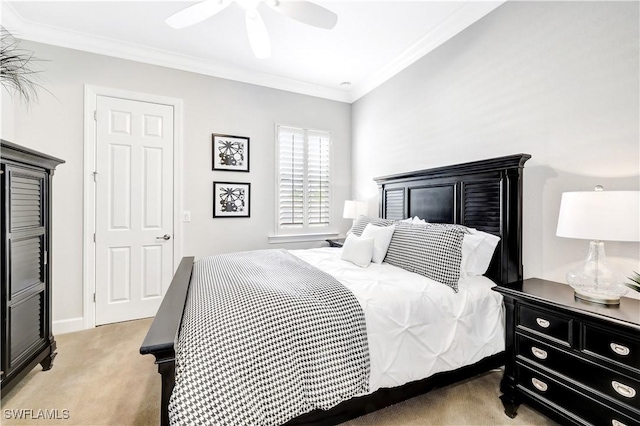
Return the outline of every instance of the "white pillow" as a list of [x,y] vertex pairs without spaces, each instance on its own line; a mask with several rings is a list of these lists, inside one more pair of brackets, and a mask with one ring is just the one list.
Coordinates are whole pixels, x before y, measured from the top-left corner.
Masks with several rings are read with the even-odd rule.
[[428,223],[423,219],[421,219],[417,216],[415,216],[412,218],[410,217],[406,219],[401,220],[397,221],[401,223],[418,224],[424,224]]
[[486,273],[498,243],[500,241],[500,237],[481,231],[472,228],[468,228],[470,233],[464,235],[462,246],[462,253],[461,272],[468,276],[480,276]]
[[362,233],[363,238],[374,238],[374,247],[373,251],[372,262],[381,264],[385,257],[392,237],[395,229],[395,225],[392,225],[384,227],[374,225],[369,222]]
[[360,267],[367,267],[370,263],[373,255],[374,247],[374,238],[367,238],[359,237],[353,234],[349,234],[344,242],[342,250],[341,259],[351,262]]

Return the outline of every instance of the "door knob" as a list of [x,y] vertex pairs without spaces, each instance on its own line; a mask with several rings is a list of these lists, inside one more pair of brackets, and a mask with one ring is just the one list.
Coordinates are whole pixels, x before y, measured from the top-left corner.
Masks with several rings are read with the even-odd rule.
[[156,239],[159,239],[168,240],[172,237],[168,234],[163,235],[165,236],[156,237]]

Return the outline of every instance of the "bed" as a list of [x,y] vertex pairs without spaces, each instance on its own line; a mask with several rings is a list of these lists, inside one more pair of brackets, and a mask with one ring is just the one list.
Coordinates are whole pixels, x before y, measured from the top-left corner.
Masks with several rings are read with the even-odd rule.
[[[379,189],[379,217],[398,220],[416,216],[435,223],[460,224],[501,237],[485,277],[477,277],[476,282],[461,284],[457,296],[493,302],[476,302],[465,304],[467,310],[478,315],[475,320],[465,311],[452,314],[459,323],[486,320],[488,332],[478,338],[478,344],[468,349],[459,346],[460,341],[474,339],[464,336],[442,343],[437,351],[427,348],[422,352],[435,354],[429,366],[406,367],[412,360],[390,355],[369,340],[371,362],[370,391],[347,399],[326,410],[315,410],[292,419],[285,424],[336,424],[406,399],[434,388],[472,376],[503,364],[502,329],[493,327],[500,315],[494,310],[496,293],[490,290],[492,283],[513,288],[522,278],[522,184],[524,163],[531,157],[527,153],[376,178]],[[187,257],[182,260],[169,289],[140,349],[141,354],[153,354],[162,380],[161,424],[169,425],[169,402],[176,380],[176,350],[183,320],[190,311],[185,312],[194,270],[194,257]],[[412,309],[401,292],[410,295],[418,287],[418,296],[438,293],[427,289],[429,283],[422,278],[411,284],[412,273],[383,264],[366,269],[370,280],[377,274],[388,274],[388,300],[394,299],[393,287],[398,290],[396,313]],[[366,299],[371,295],[356,289],[367,287],[353,277],[355,283],[351,288],[363,309],[368,325],[383,333],[385,316],[393,315],[375,307],[367,307]],[[306,251],[292,251],[293,256],[330,273],[338,249],[325,248]],[[359,275],[355,271],[343,273],[339,281],[349,288],[349,278]],[[420,351],[420,336],[413,341],[414,347],[404,354]],[[433,303],[448,306],[446,300],[434,295]],[[432,332],[423,323],[418,326],[426,333]],[[463,351],[472,352],[469,356],[458,356]],[[484,304],[490,307],[484,310],[478,307]]]

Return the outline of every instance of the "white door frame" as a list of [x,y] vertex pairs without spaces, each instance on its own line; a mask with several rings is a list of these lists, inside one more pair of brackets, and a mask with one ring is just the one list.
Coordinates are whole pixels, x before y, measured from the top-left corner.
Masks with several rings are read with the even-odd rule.
[[181,218],[181,212],[183,208],[183,170],[182,166],[183,140],[182,129],[183,115],[181,99],[109,88],[92,85],[84,85],[84,151],[83,184],[84,188],[83,201],[83,310],[84,329],[95,328],[95,306],[94,297],[96,284],[95,273],[95,248],[94,234],[96,227],[96,191],[94,177],[97,139],[96,124],[94,113],[97,107],[97,96],[104,96],[171,106],[174,108],[174,176],[173,237],[174,241],[173,252],[173,271],[175,272],[183,255],[183,230]]

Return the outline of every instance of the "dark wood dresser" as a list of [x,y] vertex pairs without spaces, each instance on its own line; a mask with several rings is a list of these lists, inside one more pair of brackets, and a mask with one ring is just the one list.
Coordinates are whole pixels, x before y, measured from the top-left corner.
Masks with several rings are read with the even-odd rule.
[[52,334],[51,323],[51,233],[50,227],[52,178],[55,167],[65,161],[1,140],[0,145],[1,169],[1,223],[2,245],[0,260],[2,280],[1,299],[1,387],[3,396],[39,362],[45,371],[50,369],[56,353],[56,344]]
[[563,424],[584,424],[618,426],[640,425],[640,301],[624,297],[618,308],[585,302],[574,298],[573,289],[567,285],[539,279],[526,279],[515,289],[500,287],[494,289],[503,295],[506,311],[506,359],[504,376],[501,382],[502,400],[507,416],[515,417],[518,405],[524,402],[542,411]]

